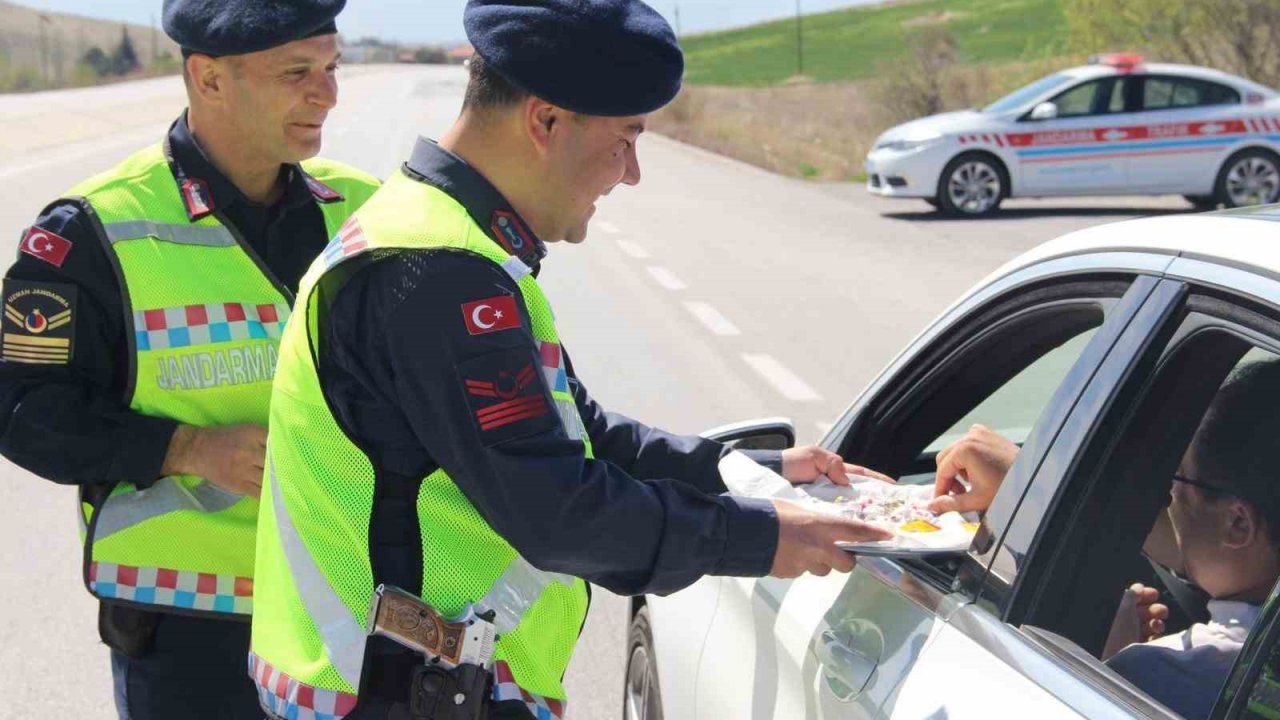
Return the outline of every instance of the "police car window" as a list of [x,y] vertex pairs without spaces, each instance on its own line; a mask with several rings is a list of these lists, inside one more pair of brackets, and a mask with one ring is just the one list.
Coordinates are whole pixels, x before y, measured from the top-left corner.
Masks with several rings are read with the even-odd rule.
[[1108,101],[1104,111],[1110,113],[1118,113],[1126,111],[1126,99],[1129,82],[1129,78],[1121,78],[1112,83]]
[[1017,110],[1033,100],[1057,87],[1064,85],[1071,80],[1071,76],[1063,74],[1057,74],[1048,76],[1019,89],[1005,96],[985,107],[982,112],[991,113],[1002,113]]
[[1056,96],[1052,101],[1057,105],[1059,118],[1083,116],[1094,114],[1099,94],[1109,89],[1111,84],[1107,79],[1083,83]]
[[1158,110],[1240,103],[1239,93],[1233,89],[1216,83],[1187,78],[1166,78],[1152,77],[1146,79],[1143,88],[1143,110]]

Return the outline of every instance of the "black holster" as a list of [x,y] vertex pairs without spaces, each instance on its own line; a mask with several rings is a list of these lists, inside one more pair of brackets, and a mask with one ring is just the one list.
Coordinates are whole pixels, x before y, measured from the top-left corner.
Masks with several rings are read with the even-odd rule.
[[424,665],[415,670],[410,689],[410,708],[412,720],[482,720],[487,717],[492,691],[492,676],[488,671],[477,665],[466,664],[450,670],[438,665]]

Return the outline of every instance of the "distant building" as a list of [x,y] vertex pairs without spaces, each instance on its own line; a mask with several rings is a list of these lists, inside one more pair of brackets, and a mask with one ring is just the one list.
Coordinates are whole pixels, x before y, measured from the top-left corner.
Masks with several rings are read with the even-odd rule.
[[390,63],[396,61],[396,48],[375,39],[364,38],[349,44],[344,44],[342,48],[342,58],[344,62],[355,63]]
[[473,56],[475,51],[471,45],[467,44],[448,51],[447,58],[449,64],[463,64]]

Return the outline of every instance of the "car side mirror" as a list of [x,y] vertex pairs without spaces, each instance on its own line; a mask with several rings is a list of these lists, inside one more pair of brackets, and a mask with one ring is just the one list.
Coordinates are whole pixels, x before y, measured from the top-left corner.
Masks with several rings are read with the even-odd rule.
[[1042,102],[1034,107],[1029,115],[1029,119],[1035,121],[1040,121],[1054,119],[1058,117],[1059,108],[1054,102]]
[[795,446],[796,438],[794,423],[789,418],[765,418],[726,425],[714,428],[701,433],[702,437],[710,439],[740,450],[784,450]]

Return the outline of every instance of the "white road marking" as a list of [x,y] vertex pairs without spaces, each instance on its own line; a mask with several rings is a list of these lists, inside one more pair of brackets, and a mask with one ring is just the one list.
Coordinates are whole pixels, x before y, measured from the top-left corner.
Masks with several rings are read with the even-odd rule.
[[124,131],[117,135],[104,135],[80,140],[57,147],[39,148],[23,155],[31,160],[0,168],[0,179],[18,176],[43,169],[48,166],[63,163],[70,164],[91,156],[120,149],[145,147],[146,143],[163,133],[163,129],[144,128]]
[[669,270],[660,266],[649,266],[646,269],[656,282],[664,288],[673,291],[678,291],[686,289],[687,285]]
[[612,234],[620,234],[621,232],[620,228],[612,223],[602,220],[596,222],[596,224],[604,232]]
[[821,396],[811,387],[779,361],[768,354],[742,354],[743,360],[764,379],[786,398],[793,401],[802,402],[810,402],[820,400]]
[[626,254],[635,259],[648,259],[650,256],[649,252],[643,247],[631,242],[623,240],[618,240],[617,243]]
[[741,334],[740,329],[710,304],[701,302],[684,302],[685,307],[713,334],[721,336],[736,336]]

